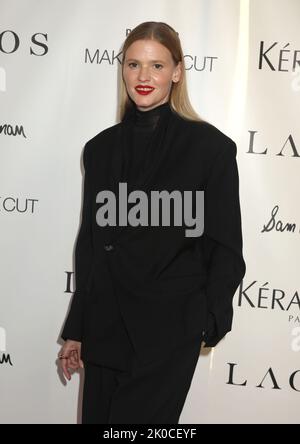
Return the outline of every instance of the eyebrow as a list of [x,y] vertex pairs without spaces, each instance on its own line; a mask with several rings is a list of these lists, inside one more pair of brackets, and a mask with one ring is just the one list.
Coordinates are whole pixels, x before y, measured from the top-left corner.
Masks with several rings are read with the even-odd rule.
[[[158,63],[157,62],[161,63],[165,63],[165,61],[159,60],[150,60],[150,63],[154,63],[154,62]],[[138,62],[140,61],[136,59],[126,59],[127,62],[131,61]]]

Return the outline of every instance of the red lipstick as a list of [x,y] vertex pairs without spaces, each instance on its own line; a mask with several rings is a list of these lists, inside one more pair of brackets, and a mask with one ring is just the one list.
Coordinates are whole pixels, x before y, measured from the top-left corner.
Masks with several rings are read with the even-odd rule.
[[151,93],[155,88],[147,85],[137,85],[135,88],[136,91],[141,95],[147,95]]

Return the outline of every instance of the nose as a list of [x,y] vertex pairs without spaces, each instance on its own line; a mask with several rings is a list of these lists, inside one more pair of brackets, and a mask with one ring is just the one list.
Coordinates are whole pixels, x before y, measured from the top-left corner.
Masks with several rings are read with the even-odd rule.
[[146,67],[141,67],[139,71],[139,77],[138,75],[139,80],[143,82],[145,81],[149,81],[150,76],[149,73],[149,69]]

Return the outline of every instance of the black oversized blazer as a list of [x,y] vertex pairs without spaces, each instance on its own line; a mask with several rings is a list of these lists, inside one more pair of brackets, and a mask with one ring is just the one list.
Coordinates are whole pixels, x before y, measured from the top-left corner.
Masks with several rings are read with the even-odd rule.
[[[61,338],[82,341],[82,358],[101,362],[101,342],[113,296],[116,295],[121,312],[136,352],[143,362],[148,362],[195,336],[204,337],[207,346],[214,346],[231,330],[233,314],[233,296],[245,273],[246,268],[242,252],[242,233],[239,194],[239,179],[236,158],[237,148],[235,142],[210,123],[185,120],[168,105],[163,111],[151,141],[157,152],[151,167],[134,188],[145,191],[150,198],[150,190],[177,190],[204,190],[204,233],[199,237],[185,237],[186,226],[146,226],[100,227],[96,221],[96,213],[100,206],[96,201],[96,194],[102,190],[112,190],[117,197],[119,184],[122,180],[124,145],[130,126],[130,115],[121,122],[102,131],[86,143],[83,155],[85,171],[82,218],[75,251],[75,269],[76,287]],[[205,336],[209,314],[213,315],[215,326],[214,331]]]

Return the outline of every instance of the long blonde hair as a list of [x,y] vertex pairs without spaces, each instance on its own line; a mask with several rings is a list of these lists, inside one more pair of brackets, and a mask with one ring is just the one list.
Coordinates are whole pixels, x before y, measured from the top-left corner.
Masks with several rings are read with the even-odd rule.
[[182,117],[188,120],[199,121],[203,120],[194,110],[190,102],[187,89],[187,85],[184,58],[180,40],[176,31],[170,26],[163,22],[158,22],[151,21],[147,22],[143,22],[131,31],[124,42],[122,49],[122,75],[120,91],[119,112],[120,120],[123,120],[126,110],[132,107],[132,102],[127,92],[123,77],[123,69],[127,48],[137,40],[154,40],[165,46],[170,52],[175,65],[182,61],[182,70],[180,80],[176,83],[172,82],[172,85],[169,98],[170,107]]

